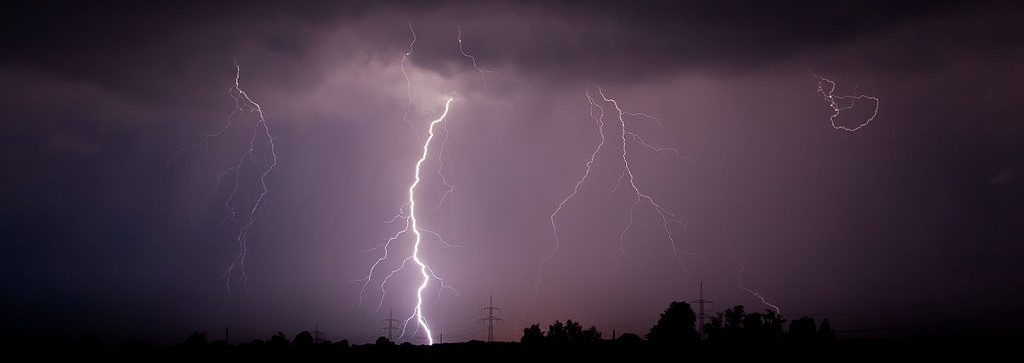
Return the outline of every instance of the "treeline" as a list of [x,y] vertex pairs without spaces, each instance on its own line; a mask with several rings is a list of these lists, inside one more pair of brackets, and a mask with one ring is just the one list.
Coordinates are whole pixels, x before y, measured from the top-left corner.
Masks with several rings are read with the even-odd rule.
[[[692,346],[700,344],[715,345],[727,345],[778,344],[783,343],[804,345],[809,344],[824,345],[831,344],[836,338],[829,321],[825,318],[819,328],[813,318],[803,317],[789,322],[789,329],[784,329],[787,320],[773,310],[768,309],[763,312],[747,313],[741,304],[713,316],[703,326],[704,338],[700,336],[696,314],[690,305],[684,302],[672,302],[642,339],[638,334],[626,333],[614,338],[614,343],[622,345],[681,346]],[[584,330],[580,323],[568,319],[564,324],[559,320],[550,325],[545,333],[538,323],[524,329],[520,343],[529,346],[570,346],[591,345],[606,342],[601,339],[602,335],[594,325]]]

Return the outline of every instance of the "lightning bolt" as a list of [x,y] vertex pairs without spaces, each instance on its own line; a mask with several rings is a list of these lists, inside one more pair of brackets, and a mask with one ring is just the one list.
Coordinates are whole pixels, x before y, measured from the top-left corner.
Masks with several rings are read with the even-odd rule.
[[411,39],[407,51],[403,54],[399,63],[401,72],[407,84],[407,101],[403,116],[403,121],[411,127],[411,123],[408,119],[413,99],[413,93],[410,79],[405,68],[405,64],[408,58],[411,57],[417,39],[415,31],[410,21],[407,24],[411,35]]
[[[615,119],[621,142],[621,158],[623,169],[619,179],[619,183],[610,193],[616,192],[628,180],[628,185],[635,197],[626,219],[626,223],[619,237],[620,257],[616,265],[620,265],[625,255],[625,239],[632,227],[635,211],[639,205],[646,203],[658,214],[674,257],[685,272],[689,273],[683,255],[688,254],[679,248],[671,227],[672,224],[682,224],[682,221],[657,201],[652,195],[641,190],[629,162],[630,158],[628,145],[630,141],[654,153],[669,152],[682,160],[682,154],[676,149],[653,146],[635,132],[630,130],[625,121],[625,116],[653,119],[661,127],[661,120],[648,114],[640,112],[636,113],[623,110],[615,99],[606,96],[598,86],[598,94],[604,103],[611,103],[615,110]],[[584,92],[588,103],[588,113],[595,123],[600,140],[594,148],[584,166],[584,172],[571,189],[559,202],[549,215],[549,220],[554,242],[551,250],[539,263],[533,301],[538,295],[544,267],[558,252],[561,244],[557,220],[559,215],[570,201],[577,197],[582,186],[590,177],[598,155],[605,146],[608,140],[604,130],[606,126],[606,109],[596,101],[589,88]]]
[[[631,189],[635,197],[634,202],[631,206],[626,225],[620,235],[620,252],[624,253],[624,238],[631,228],[636,207],[645,201],[659,216],[670,247],[681,268],[686,272],[690,273],[686,265],[682,250],[678,247],[677,242],[672,232],[670,224],[684,224],[676,216],[660,204],[649,194],[642,191],[636,184],[636,178],[629,164],[627,137],[648,150],[655,152],[670,151],[679,157],[679,153],[676,149],[666,148],[656,148],[648,143],[636,133],[629,130],[624,120],[624,116],[629,114],[621,108],[615,99],[607,97],[599,86],[598,92],[605,102],[610,102],[616,110],[620,129],[623,170],[619,179],[620,186],[623,179],[628,180]],[[617,190],[618,186],[613,191]]]
[[448,113],[453,98],[449,97],[445,104],[444,111],[440,117],[429,124],[427,140],[423,144],[421,157],[416,164],[414,182],[408,187],[409,221],[409,225],[415,237],[411,259],[420,267],[420,271],[423,278],[422,282],[417,290],[417,302],[412,316],[406,319],[406,324],[414,317],[419,325],[424,331],[428,339],[428,345],[433,345],[433,339],[432,334],[423,313],[423,290],[427,287],[432,276],[436,277],[425,263],[420,259],[419,252],[422,237],[416,217],[415,191],[420,181],[420,170],[422,165],[428,156],[430,143],[435,136],[434,129],[435,125],[443,122]]
[[478,66],[476,58],[473,55],[469,54],[465,51],[463,46],[462,31],[461,27],[457,27],[458,32],[457,39],[458,43],[460,52],[462,56],[471,60],[473,68],[480,74],[481,79],[485,86],[487,83],[485,75],[487,71],[482,69]]
[[[817,86],[817,90],[825,99],[833,110],[833,114],[830,117],[830,121],[834,129],[851,132],[855,132],[866,126],[874,120],[877,115],[879,106],[879,99],[875,97],[863,94],[857,95],[838,96],[834,94],[836,87],[836,83],[830,79],[821,76],[812,72],[811,74],[818,80]],[[858,100],[870,100],[874,105],[874,109],[870,117],[853,128],[842,125],[836,125],[836,119],[842,111],[852,110]]]
[[[208,158],[211,141],[222,137],[235,126],[237,117],[248,121],[246,114],[255,114],[256,118],[247,148],[232,165],[220,172],[217,177],[218,189],[228,185],[227,180],[231,180],[230,191],[222,205],[227,212],[224,221],[240,222],[235,240],[238,246],[238,252],[223,275],[227,297],[224,305],[226,309],[232,290],[232,284],[239,280],[244,290],[247,280],[245,265],[248,247],[248,237],[251,229],[259,219],[270,193],[266,179],[278,164],[278,158],[276,146],[269,121],[260,104],[254,101],[240,85],[240,67],[236,61],[234,83],[227,91],[234,101],[234,106],[225,123],[217,131],[201,135],[198,143],[187,149],[180,149],[175,155],[172,161],[185,152],[199,151],[199,156],[194,159],[192,167],[193,181],[198,174],[201,164]],[[263,142],[268,147],[270,161],[259,173],[258,182],[261,190],[247,211],[239,211],[238,200],[241,183],[241,171],[245,168],[258,163],[258,148]],[[239,217],[244,214],[246,219],[239,221]]]
[[[440,234],[421,225],[417,209],[416,192],[422,178],[423,167],[430,157],[432,143],[439,139],[436,159],[439,165],[435,171],[443,185],[447,188],[438,203],[432,210],[440,208],[449,194],[456,189],[445,178],[443,171],[444,165],[444,147],[449,134],[446,122],[454,97],[449,96],[445,102],[444,109],[440,116],[429,123],[427,127],[427,138],[423,141],[422,150],[414,168],[414,178],[408,188],[407,201],[387,223],[404,222],[403,227],[374,249],[383,249],[383,255],[374,261],[367,275],[358,281],[364,282],[359,293],[359,303],[362,304],[366,290],[381,264],[390,258],[392,243],[408,234],[412,234],[412,253],[401,260],[399,266],[389,271],[379,284],[380,298],[375,311],[380,311],[387,293],[387,284],[400,272],[410,265],[417,266],[422,279],[416,290],[416,303],[410,316],[404,320],[401,337],[405,336],[409,323],[415,320],[414,335],[422,329],[427,338],[428,344],[433,344],[433,334],[424,311],[424,292],[428,287],[432,279],[439,281],[438,300],[442,291],[447,289],[459,294],[458,290],[452,287],[425,262],[420,253],[424,237],[428,236],[434,238],[443,248],[462,247],[447,242]],[[407,106],[402,120],[411,125],[408,116],[412,101],[411,83],[404,64],[411,55],[416,39],[415,32],[410,23],[409,27],[412,38],[408,49],[399,62],[403,76],[407,83]],[[443,136],[438,136],[440,127],[444,129]]]
[[224,205],[231,213],[233,220],[238,214],[235,208],[235,199],[239,190],[239,173],[246,162],[252,164],[256,163],[256,146],[258,138],[263,138],[269,147],[271,162],[260,174],[258,180],[261,190],[249,211],[236,236],[236,241],[239,247],[239,251],[225,273],[225,284],[230,294],[231,281],[237,269],[244,289],[247,279],[245,264],[247,253],[249,232],[260,216],[270,191],[266,181],[267,177],[278,164],[279,160],[269,122],[260,104],[254,101],[240,86],[240,66],[236,63],[236,73],[234,85],[228,90],[235,101],[237,111],[255,113],[258,117],[254,125],[254,132],[249,141],[249,148],[245,151],[234,165],[224,171],[220,177],[221,181],[228,174],[233,174],[234,186]]
[[763,304],[773,309],[778,314],[781,316],[781,308],[777,305],[771,303],[759,292],[745,286],[742,279],[742,275],[745,270],[745,266],[736,254],[732,245],[730,243],[729,250],[733,258],[739,267],[738,271],[736,273],[736,278],[737,288],[747,292],[757,299]]

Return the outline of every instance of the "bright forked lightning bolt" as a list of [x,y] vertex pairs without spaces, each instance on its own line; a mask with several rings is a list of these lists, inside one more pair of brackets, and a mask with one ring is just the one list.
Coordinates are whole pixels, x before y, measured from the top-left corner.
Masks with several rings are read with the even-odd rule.
[[736,277],[737,288],[747,292],[756,298],[763,304],[775,310],[775,312],[781,316],[781,308],[777,305],[771,303],[760,293],[745,286],[742,279],[742,275],[745,270],[745,266],[736,254],[731,244],[729,248],[732,256],[739,267]]
[[420,170],[422,165],[427,158],[429,153],[429,146],[435,134],[434,129],[435,125],[443,122],[447,115],[453,98],[449,97],[445,104],[444,110],[441,116],[437,119],[431,122],[428,127],[428,136],[422,147],[422,153],[420,159],[416,162],[414,182],[408,187],[409,223],[409,227],[414,235],[415,239],[411,258],[419,267],[423,279],[417,290],[417,302],[412,316],[406,319],[406,324],[414,317],[421,328],[423,329],[428,339],[428,345],[433,345],[433,339],[432,334],[423,313],[423,291],[428,285],[431,277],[434,276],[429,267],[420,259],[419,252],[422,237],[416,216],[416,210],[415,191],[420,182]]
[[[420,183],[422,166],[430,155],[430,145],[436,135],[435,131],[436,126],[444,122],[447,117],[453,97],[449,97],[445,103],[444,110],[440,116],[428,125],[428,136],[422,147],[422,152],[414,168],[414,178],[408,189],[407,202],[396,216],[391,219],[389,223],[401,220],[405,222],[405,226],[399,231],[390,237],[383,245],[384,255],[376,260],[371,267],[367,277],[361,279],[364,283],[360,293],[360,304],[366,288],[373,277],[374,272],[380,263],[388,259],[390,244],[407,233],[413,233],[413,251],[398,267],[390,271],[380,284],[381,297],[377,307],[378,312],[382,306],[386,292],[386,285],[394,275],[401,271],[411,262],[419,267],[420,273],[423,279],[416,290],[417,301],[412,313],[405,321],[402,332],[403,337],[409,322],[415,319],[417,323],[417,330],[422,329],[427,336],[428,344],[433,344],[433,336],[423,310],[423,293],[432,278],[438,280],[442,289],[450,289],[458,293],[456,289],[449,286],[422,259],[419,253],[424,233],[430,235],[437,239],[443,247],[457,247],[446,242],[438,233],[420,226],[417,218],[416,189]],[[408,207],[408,214],[404,213]]]
[[[830,79],[818,75],[812,72],[813,76],[818,79],[817,90],[825,99],[833,110],[833,114],[830,117],[830,121],[834,129],[852,132],[857,131],[866,126],[877,117],[879,105],[879,99],[875,97],[862,94],[858,95],[838,96],[834,94],[836,87],[836,83]],[[850,127],[836,124],[836,119],[842,111],[852,110],[855,104],[858,100],[870,100],[874,105],[874,109],[870,117],[856,126]]]
[[270,125],[261,106],[250,97],[240,86],[240,68],[236,62],[236,71],[235,84],[228,90],[236,102],[236,112],[248,112],[255,113],[258,117],[254,125],[254,132],[249,142],[249,147],[241,156],[236,163],[221,174],[220,179],[229,174],[233,174],[234,180],[234,186],[224,205],[231,213],[232,219],[236,218],[238,214],[235,208],[235,199],[239,190],[240,171],[246,162],[252,164],[256,162],[256,145],[258,137],[264,139],[269,147],[270,157],[271,162],[260,174],[258,179],[261,190],[252,206],[246,214],[246,218],[242,224],[236,236],[236,241],[239,246],[239,252],[228,268],[225,275],[225,283],[229,293],[231,286],[231,282],[237,270],[244,288],[247,278],[245,267],[245,261],[247,256],[248,236],[251,228],[261,215],[262,209],[270,192],[266,179],[278,164],[278,157]]
[[[412,320],[416,319],[415,335],[421,328],[427,336],[428,344],[433,344],[433,333],[429,327],[423,307],[424,299],[423,294],[429,285],[431,279],[435,279],[439,282],[438,299],[445,288],[459,294],[458,290],[450,286],[422,259],[420,252],[424,235],[430,236],[437,240],[441,247],[462,247],[448,242],[438,233],[422,226],[419,218],[416,199],[416,192],[421,180],[423,164],[427,162],[431,152],[430,147],[435,138],[440,138],[437,153],[438,168],[434,171],[447,189],[434,210],[440,207],[449,193],[454,192],[454,187],[448,182],[443,173],[444,163],[443,159],[445,143],[448,137],[447,118],[454,97],[448,97],[445,103],[444,110],[438,118],[428,124],[428,138],[422,141],[422,152],[414,168],[414,178],[408,189],[407,201],[387,223],[404,222],[402,229],[393,234],[383,243],[373,249],[383,249],[383,255],[375,260],[366,276],[358,280],[363,282],[359,295],[359,304],[363,302],[366,289],[373,280],[379,266],[391,256],[392,243],[409,233],[413,235],[412,253],[403,259],[399,266],[389,271],[379,283],[380,299],[375,310],[380,312],[386,295],[388,282],[397,274],[410,264],[418,267],[423,280],[416,288],[416,303],[411,315],[404,321],[401,337],[405,336],[408,325]],[[412,53],[417,38],[410,22],[409,27],[412,38],[409,44],[408,51],[404,53],[399,63],[402,74],[407,84],[407,102],[403,120],[411,126],[408,117],[411,108],[413,95],[410,79],[405,68],[405,63]],[[443,136],[439,136],[437,130],[441,126],[445,127]],[[417,141],[421,139],[417,133]]]

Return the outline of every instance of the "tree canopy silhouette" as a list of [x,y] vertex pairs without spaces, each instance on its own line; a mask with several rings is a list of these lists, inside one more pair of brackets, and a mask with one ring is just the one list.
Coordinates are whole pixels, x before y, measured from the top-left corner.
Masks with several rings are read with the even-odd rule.
[[601,341],[601,334],[594,325],[584,330],[581,324],[572,320],[567,320],[564,324],[560,321],[556,321],[550,325],[546,334],[541,331],[539,324],[534,324],[527,328],[524,328],[520,342],[531,345],[547,344],[552,345],[564,345],[573,344],[575,345],[596,343]]
[[699,340],[699,336],[695,328],[696,319],[696,315],[688,303],[683,302],[673,301],[661,316],[656,324],[652,327],[647,335],[647,339],[653,344],[662,345],[687,344],[696,344]]

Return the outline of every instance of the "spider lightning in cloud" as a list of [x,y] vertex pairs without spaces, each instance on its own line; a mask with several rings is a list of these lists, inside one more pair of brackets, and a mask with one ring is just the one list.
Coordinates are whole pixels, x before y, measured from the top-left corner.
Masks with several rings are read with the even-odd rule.
[[[812,72],[813,76],[818,79],[817,90],[825,99],[834,112],[830,117],[831,124],[834,129],[852,132],[858,131],[872,122],[877,117],[879,106],[879,98],[863,94],[857,95],[849,95],[843,96],[835,95],[836,83],[832,80],[821,76]],[[867,100],[873,103],[874,108],[870,116],[862,122],[852,127],[837,124],[836,119],[844,111],[852,110],[858,101],[863,101]]]

